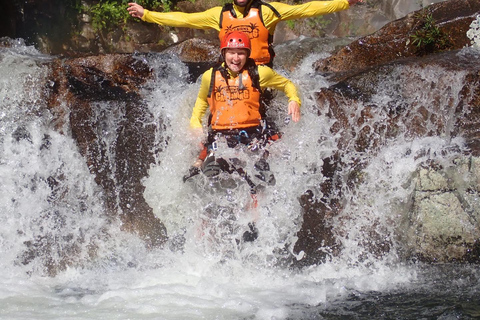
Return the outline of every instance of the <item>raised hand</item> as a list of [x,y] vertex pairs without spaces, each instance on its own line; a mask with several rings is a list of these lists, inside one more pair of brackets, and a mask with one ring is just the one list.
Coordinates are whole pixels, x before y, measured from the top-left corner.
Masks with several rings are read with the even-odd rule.
[[138,4],[136,3],[128,3],[129,8],[128,6],[127,10],[132,17],[138,18],[142,18],[144,13],[144,8]]

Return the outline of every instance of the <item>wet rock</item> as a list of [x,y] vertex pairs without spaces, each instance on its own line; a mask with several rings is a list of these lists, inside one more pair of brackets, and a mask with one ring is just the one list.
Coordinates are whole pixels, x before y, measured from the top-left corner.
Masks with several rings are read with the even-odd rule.
[[203,39],[194,38],[183,41],[164,50],[164,51],[161,53],[178,57],[182,62],[186,64],[189,69],[190,79],[193,83],[204,72],[218,62],[220,58],[219,44],[218,40],[214,41]]
[[[325,59],[317,61],[314,66],[315,70],[322,73],[344,73],[351,74],[372,66],[383,64],[404,58],[419,55],[418,47],[412,42],[412,37],[423,25],[422,18],[431,15],[440,31],[448,37],[449,47],[444,49],[456,50],[470,44],[466,34],[471,23],[480,10],[480,2],[473,0],[450,0],[429,6],[423,10],[412,13],[403,18],[391,22],[375,33],[361,38],[344,47],[333,55]],[[337,80],[342,74],[335,74]]]
[[179,57],[182,62],[197,63],[213,63],[219,60],[220,54],[219,45],[218,41],[216,42],[203,39],[190,39],[179,43],[164,50],[163,53],[167,54],[171,54]]
[[468,261],[472,258],[469,252],[474,248],[479,237],[480,217],[480,207],[476,200],[479,196],[479,178],[480,160],[476,157],[464,157],[456,159],[449,167],[439,166],[428,166],[417,169],[416,186],[413,197],[413,207],[406,224],[407,233],[403,235],[403,242],[410,257],[414,256],[424,261]]
[[311,191],[308,191],[300,197],[299,201],[302,207],[303,213],[303,221],[301,230],[297,234],[298,239],[294,248],[294,252],[297,256],[297,260],[293,262],[295,266],[306,266],[325,262],[327,258],[337,255],[340,247],[335,238],[332,231],[331,218],[337,214],[337,208],[327,206],[324,202],[317,200]]
[[[374,155],[392,139],[412,140],[417,138],[440,136],[453,138],[460,137],[466,141],[467,148],[463,154],[467,158],[478,155],[478,122],[477,110],[479,96],[480,66],[477,62],[480,54],[472,48],[420,57],[413,57],[371,68],[348,78],[317,93],[317,104],[320,112],[335,121],[329,130],[337,137],[338,154],[329,166],[328,180],[337,183],[333,188],[325,188],[328,201],[335,199],[341,202],[342,195],[335,191],[343,188],[356,189],[361,183],[364,175],[363,171],[369,158],[361,155]],[[415,177],[416,186],[411,203],[404,214],[409,216],[406,229],[411,233],[404,240],[408,245],[406,256],[415,256],[427,261],[462,261],[471,260],[471,253],[480,237],[478,218],[480,210],[473,199],[479,199],[475,161],[467,165],[457,165],[444,170],[440,165],[419,168]],[[329,221],[323,221],[321,209],[317,208],[314,220],[306,214],[299,238],[305,237],[304,233],[327,228]],[[378,255],[384,250],[390,250],[391,246],[388,241],[384,242],[381,236],[375,236],[375,226],[364,232],[371,235],[374,245],[367,249]],[[321,243],[308,243],[299,242],[295,249],[299,252],[305,248],[316,255],[319,262],[325,255],[321,252],[315,252],[309,245],[322,247]],[[350,173],[342,171],[345,162],[349,163]],[[341,207],[336,211],[329,211],[334,215],[342,214]],[[326,232],[314,236],[321,240]],[[455,154],[462,154],[461,150],[454,150]]]
[[62,132],[70,130],[97,183],[103,189],[106,214],[112,217],[121,217],[124,230],[138,234],[150,247],[161,246],[166,240],[166,230],[161,221],[157,219],[143,197],[144,188],[141,181],[147,174],[148,168],[155,161],[153,155],[156,125],[151,114],[139,95],[138,91],[141,85],[151,77],[151,69],[139,56],[119,55],[105,55],[63,60],[59,59],[53,63],[48,92],[48,105],[55,117],[54,121],[58,130]]
[[480,104],[480,73],[477,68],[472,71],[474,72],[468,73],[465,77],[465,83],[468,84],[463,87],[460,93],[460,100],[454,113],[459,116],[456,119],[452,134],[456,136],[460,136],[465,137],[468,146],[474,156],[480,156],[480,111],[478,107]]
[[139,85],[143,83],[150,76],[151,70],[141,59],[137,59],[130,55],[121,55],[109,55],[91,56],[83,58],[71,59],[64,62],[65,72],[68,82],[69,90],[76,96],[82,99],[102,101],[103,100],[123,100],[128,98],[131,93],[136,93]]
[[[402,134],[410,138],[441,135],[465,137],[473,153],[480,152],[476,147],[477,124],[476,107],[478,98],[479,66],[475,61],[480,55],[473,50],[463,50],[443,53],[421,58],[411,58],[366,70],[317,93],[317,104],[320,111],[336,121],[331,128],[331,132],[340,136],[337,142],[339,148],[344,149],[349,146],[359,152],[370,152],[383,145],[386,139]],[[427,96],[428,104],[423,104],[416,99],[418,95]],[[453,113],[453,119],[445,115],[445,107]],[[447,125],[451,121],[455,121],[455,127]]]

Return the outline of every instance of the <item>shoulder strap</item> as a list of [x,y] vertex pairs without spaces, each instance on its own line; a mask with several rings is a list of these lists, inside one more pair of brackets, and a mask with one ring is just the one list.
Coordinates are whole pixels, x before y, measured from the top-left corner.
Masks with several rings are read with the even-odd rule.
[[220,14],[219,25],[220,29],[222,28],[223,18],[223,13],[229,11],[235,19],[236,18],[237,18],[233,5],[233,3],[228,3],[223,6]]
[[249,58],[247,61],[246,67],[250,77],[252,80],[252,86],[254,87],[261,92],[259,76],[258,67],[253,59]]
[[[250,6],[245,9],[244,16],[246,16],[251,8],[258,8],[261,12],[261,7],[262,5],[266,6],[279,18],[281,18],[281,15],[272,5],[261,0],[253,0]],[[220,15],[219,24],[220,30],[222,27],[223,17],[223,13],[227,11],[231,11],[230,12],[234,18],[237,18],[236,13],[233,6],[233,3],[226,3],[222,8],[221,14]],[[261,19],[263,24],[263,18],[261,14],[260,15]]]
[[[259,77],[258,67],[253,59],[249,58],[247,61],[245,68],[246,68],[252,80],[252,86],[261,92],[260,82]],[[210,98],[214,88],[215,84],[216,73],[218,70],[228,83],[228,73],[225,67],[221,64],[217,64],[212,68],[212,72],[211,76],[209,89],[207,97]]]
[[210,98],[214,88],[216,75],[216,72],[219,71],[223,77],[224,77],[228,84],[228,73],[226,69],[221,62],[219,63],[218,63],[212,68],[212,72],[210,82],[209,90],[207,96],[209,98]]
[[251,7],[256,8],[260,8],[261,11],[261,6],[263,5],[267,7],[272,10],[273,13],[279,18],[281,18],[281,15],[272,5],[261,0],[254,0],[252,3]]

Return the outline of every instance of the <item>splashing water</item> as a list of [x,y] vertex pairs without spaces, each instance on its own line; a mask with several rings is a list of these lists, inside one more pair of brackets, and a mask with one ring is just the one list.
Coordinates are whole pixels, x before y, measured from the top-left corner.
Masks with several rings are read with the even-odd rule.
[[[393,318],[409,318],[389,304],[391,295],[410,305],[411,320],[432,311],[427,302],[421,306],[403,297],[438,297],[446,301],[457,296],[469,298],[478,287],[478,271],[475,267],[459,268],[440,273],[433,267],[400,263],[394,249],[383,257],[366,256],[361,246],[362,230],[359,226],[371,224],[372,219],[380,224],[379,230],[388,229],[411,186],[407,183],[414,163],[442,154],[444,147],[463,143],[439,137],[408,142],[400,140],[387,146],[372,159],[366,173],[371,176],[359,194],[346,190],[345,198],[355,199],[346,206],[346,213],[356,218],[332,221],[339,233],[351,229],[350,235],[342,238],[345,252],[321,265],[296,270],[288,267],[302,219],[298,196],[308,189],[320,194],[319,184],[323,178],[318,169],[324,159],[336,151],[336,143],[330,132],[331,121],[325,115],[317,116],[314,92],[329,84],[325,79],[311,74],[311,64],[318,56],[308,56],[296,71],[288,75],[302,88],[303,100],[301,123],[286,122],[286,99],[279,94],[271,111],[284,136],[269,147],[269,162],[277,182],[275,186],[266,186],[258,196],[258,208],[252,209],[249,188],[240,177],[233,175],[210,180],[200,175],[184,183],[182,178],[197,155],[201,138],[189,135],[189,117],[199,86],[188,82],[188,69],[175,58],[162,55],[150,55],[145,58],[155,71],[155,80],[142,88],[142,94],[158,124],[156,160],[144,182],[146,200],[166,226],[171,239],[166,249],[147,250],[139,239],[120,230],[118,221],[102,212],[102,195],[72,138],[53,129],[52,118],[42,98],[49,59],[18,41],[14,47],[0,49],[0,118],[2,125],[0,129],[0,245],[2,274],[0,278],[0,319],[321,319],[361,318],[373,314],[372,301],[382,303],[374,309],[390,312]],[[62,252],[73,252],[77,263],[53,277],[45,277],[42,269],[46,262],[62,263]],[[106,132],[115,128],[118,107],[105,103],[98,106],[98,112],[106,115]],[[259,230],[259,238],[253,243],[238,242],[249,221],[254,221]],[[256,155],[248,156],[224,148],[225,155],[238,157],[245,162],[247,172],[252,172]],[[445,298],[445,285],[453,283],[454,292]],[[447,302],[445,308],[435,307],[446,315],[452,311]],[[31,255],[31,263],[25,265],[21,261]],[[432,152],[422,156],[424,148]]]
[[471,40],[471,44],[473,48],[480,49],[480,15],[477,15],[476,19],[471,22],[470,28],[467,32],[467,37]]

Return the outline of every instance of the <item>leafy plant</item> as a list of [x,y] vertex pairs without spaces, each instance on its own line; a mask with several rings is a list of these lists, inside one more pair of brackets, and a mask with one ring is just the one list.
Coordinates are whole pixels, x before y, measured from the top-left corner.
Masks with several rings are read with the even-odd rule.
[[[100,0],[98,3],[88,8],[84,8],[84,11],[90,14],[92,18],[92,25],[95,31],[99,32],[106,31],[110,31],[120,26],[124,26],[130,17],[126,9],[128,5],[132,0]],[[156,10],[169,11],[173,4],[171,0],[137,0],[135,2],[151,10]]]
[[442,31],[436,24],[436,22],[430,13],[426,15],[419,13],[417,17],[420,23],[420,27],[414,34],[410,35],[410,39],[412,40],[412,44],[416,46],[418,51],[421,53],[430,53],[447,49],[452,45],[447,34]]
[[295,25],[295,20],[286,20],[286,24],[288,27],[289,28],[292,30],[294,29]]
[[310,18],[306,19],[308,25],[313,28],[314,27],[318,29],[324,29],[330,25],[332,23],[323,16],[316,16],[318,17]]
[[96,32],[101,31],[106,29],[108,30],[112,28],[117,24],[121,22],[125,23],[128,17],[128,13],[124,14],[119,8],[118,4],[114,2],[106,1],[108,2],[100,2],[90,8],[90,13],[92,16],[92,26]]

